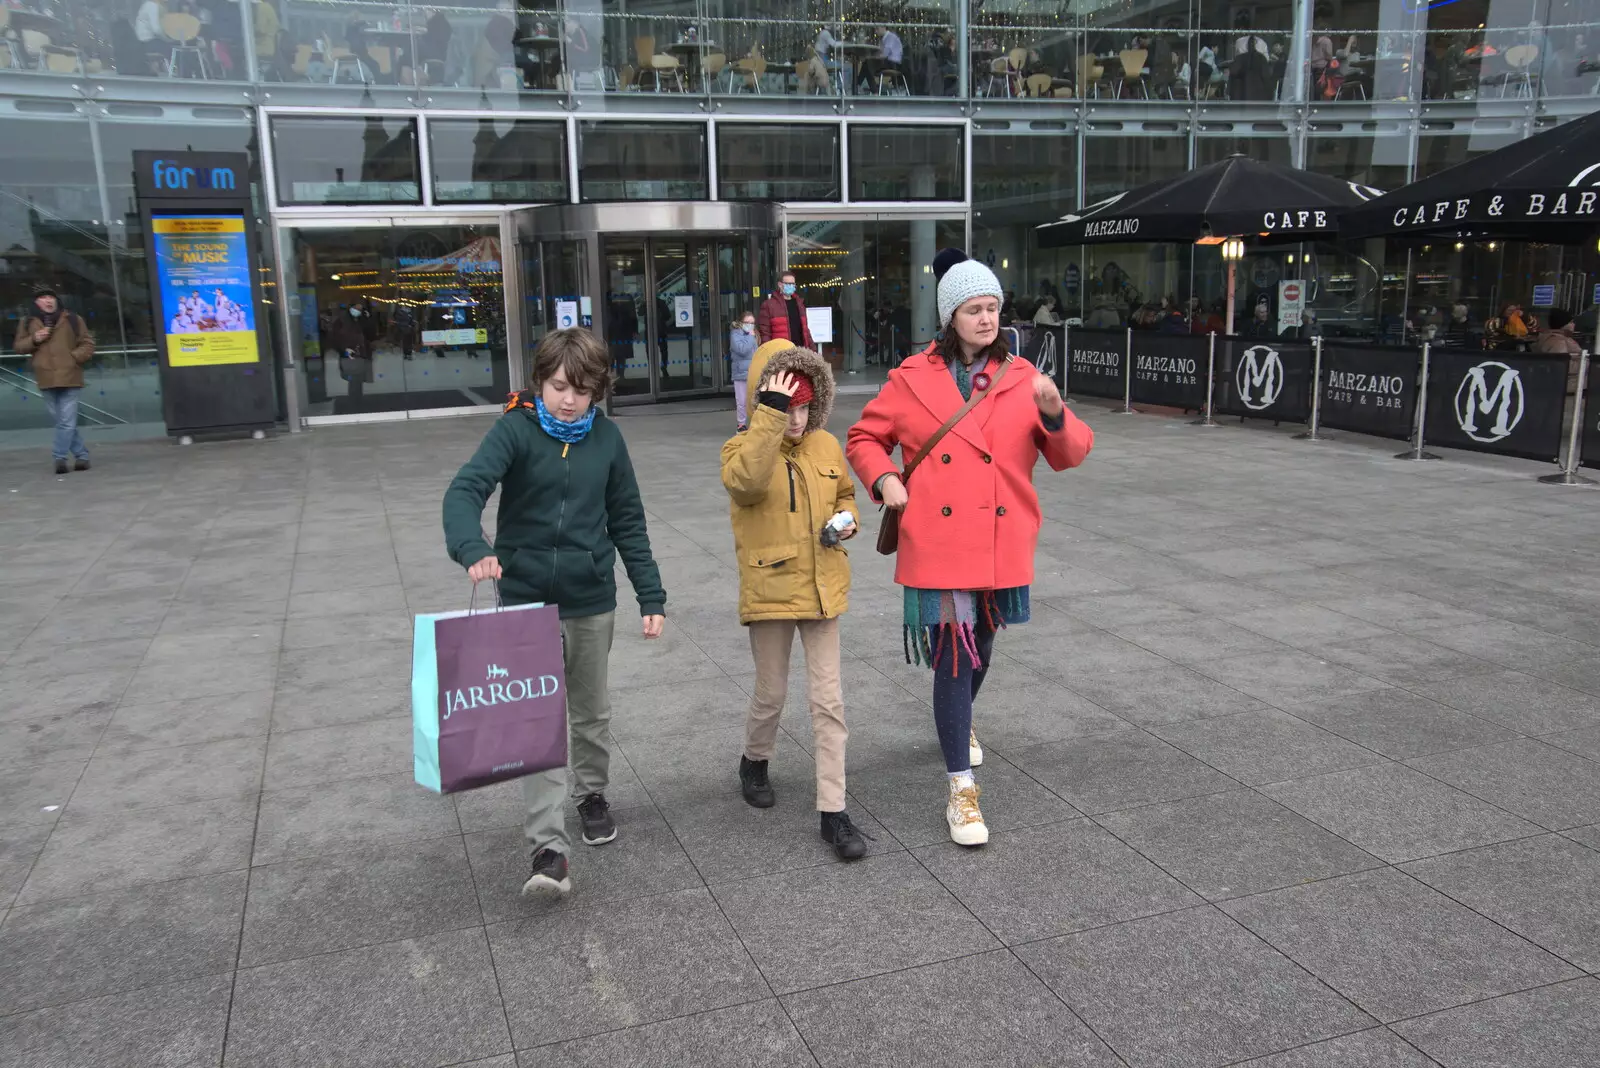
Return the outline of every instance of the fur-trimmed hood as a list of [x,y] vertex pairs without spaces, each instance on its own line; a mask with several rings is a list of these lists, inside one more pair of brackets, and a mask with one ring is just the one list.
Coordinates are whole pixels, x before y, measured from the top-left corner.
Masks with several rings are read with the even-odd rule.
[[756,403],[763,383],[774,375],[787,371],[806,376],[811,382],[815,395],[810,405],[807,427],[807,433],[824,428],[834,406],[836,391],[832,369],[823,357],[811,350],[796,346],[784,339],[775,339],[760,346],[753,355],[748,377],[748,391],[751,404]]

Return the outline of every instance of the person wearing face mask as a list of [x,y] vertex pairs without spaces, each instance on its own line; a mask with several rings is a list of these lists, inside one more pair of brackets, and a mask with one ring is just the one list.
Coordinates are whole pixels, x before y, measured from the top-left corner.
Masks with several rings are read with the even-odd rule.
[[754,314],[747,311],[734,326],[729,335],[729,349],[735,394],[737,429],[741,432],[748,427],[747,408],[748,385],[747,378],[752,360],[759,345],[756,333],[756,322]]
[[362,319],[362,308],[351,306],[336,314],[327,334],[327,346],[335,350],[341,379],[347,384],[347,396],[353,399],[360,398],[364,392],[364,385],[373,380],[372,357],[372,342],[367,336]]
[[778,292],[771,295],[762,303],[757,318],[757,332],[762,343],[778,339],[788,340],[798,346],[814,350],[815,346],[806,318],[805,304],[798,295],[795,274],[786,271],[780,276]]
[[[963,260],[948,269],[936,288],[941,332],[930,346],[895,368],[846,437],[849,463],[875,500],[901,513],[895,581],[903,587],[903,634],[908,660],[933,668],[933,712],[947,777],[945,817],[954,842],[974,847],[988,840],[972,769],[983,760],[972,726],[972,705],[990,665],[998,628],[1026,622],[1042,511],[1032,478],[1040,456],[1056,471],[1080,465],[1094,444],[1092,430],[1066,409],[1054,382],[1023,358],[1010,356],[998,325],[1003,291],[993,272],[979,261]],[[903,476],[892,455],[897,446],[915,474]]]

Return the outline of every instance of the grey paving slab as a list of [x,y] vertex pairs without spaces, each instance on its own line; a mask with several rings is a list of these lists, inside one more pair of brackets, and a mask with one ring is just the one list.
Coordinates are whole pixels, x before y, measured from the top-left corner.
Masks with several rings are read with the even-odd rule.
[[271,688],[145,704],[122,703],[110,718],[100,742],[110,751],[128,753],[234,739],[262,737],[267,733],[274,693]]
[[[612,735],[623,742],[638,741],[667,735],[742,728],[750,698],[748,693],[729,677],[720,674],[715,677],[681,682],[612,690]],[[782,722],[798,728],[808,717],[805,687],[791,685]],[[847,701],[854,697],[853,691],[846,688]]]
[[68,810],[75,815],[93,815],[132,809],[155,808],[214,799],[244,800],[261,790],[261,770],[266,748],[266,739],[242,738],[172,748],[128,753],[102,748],[88,765],[74,791]]
[[1188,667],[1168,662],[1161,666],[1130,673],[1109,674],[1075,679],[1072,685],[1073,691],[1129,722],[1144,726],[1206,718],[1261,708],[1265,702],[1211,679]]
[[46,713],[34,718],[0,721],[0,769],[5,769],[68,761],[88,761],[113,715],[111,707],[100,707],[91,711],[64,713]]
[[1362,873],[1224,903],[1223,910],[1378,1019],[1392,1021],[1566,979],[1581,973],[1561,960],[1398,871],[1389,869]]
[[25,904],[241,869],[248,867],[256,816],[255,800],[217,799],[161,808],[151,811],[110,811],[82,817],[70,811],[57,824],[17,900]]
[[1596,655],[1596,647],[1535,628],[1500,620],[1492,620],[1430,630],[1427,638],[1431,641],[1513,669],[1558,663]]
[[1309,602],[1253,609],[1225,615],[1226,622],[1259,634],[1277,643],[1313,650],[1325,644],[1376,637],[1392,633],[1374,623]]
[[1534,1064],[1542,1068],[1587,1068],[1595,1063],[1594,1050],[1600,1046],[1600,981],[1588,978],[1501,997],[1395,1025],[1398,1033],[1449,1068],[1504,1068]]
[[1492,672],[1498,667],[1497,663],[1476,657],[1431,641],[1431,632],[1420,636],[1394,633],[1318,645],[1313,651],[1322,657],[1393,685],[1413,686],[1439,680]]
[[698,888],[606,905],[603,910],[569,909],[488,927],[500,987],[515,1044],[520,1049],[769,998],[773,994],[708,891]]
[[0,1068],[152,1068],[213,1068],[221,1063],[232,983],[232,974],[221,974],[188,981],[155,986],[0,1018]]
[[1293,1050],[1241,1063],[1239,1068],[1345,1068],[1358,1065],[1362,1068],[1437,1068],[1437,1063],[1387,1028],[1374,1028],[1353,1034],[1306,1045]]
[[9,906],[27,879],[35,862],[51,832],[51,828],[46,825],[29,823],[0,825],[0,909]]
[[1558,829],[1600,822],[1600,764],[1533,739],[1521,739],[1407,761],[1408,765],[1544,827]]
[[789,872],[712,887],[713,894],[774,991],[781,994],[963,956],[998,946],[998,942],[962,904],[907,853],[891,853],[854,862]]
[[225,1068],[282,1068],[336,1065],[358,1068],[448,1065],[487,1057],[512,1049],[496,981],[494,964],[482,929],[442,933],[241,970],[238,974],[229,1024]]
[[[745,729],[740,726],[708,731],[657,736],[616,745],[656,804],[665,805],[696,801],[726,793],[730,779],[737,784],[738,757],[742,750]],[[813,766],[808,754],[787,733],[780,731],[770,766],[774,787],[788,798],[808,797],[814,788]]]
[[1325,702],[1292,705],[1285,709],[1298,718],[1317,725],[1391,759],[1400,760],[1513,739],[1516,733],[1495,723],[1464,713],[1405,689],[1390,688],[1339,697]]
[[1145,731],[1127,731],[1100,737],[1072,740],[1017,750],[1007,757],[1026,773],[1085,813],[1100,813],[1133,806],[1237,788],[1238,782]]
[[1539,827],[1403,765],[1387,763],[1265,786],[1260,791],[1386,862],[1395,863],[1541,833]]
[[521,897],[520,890],[530,873],[528,843],[519,826],[467,834],[466,843],[484,919],[489,922],[547,913],[559,909],[591,906],[606,902],[704,886],[704,880],[672,829],[653,808],[635,808],[614,813],[619,837],[597,848],[583,844],[575,813],[567,813],[567,833],[573,849],[570,855],[571,894],[555,901]]
[[[987,677],[974,708],[975,719],[981,724],[981,740],[984,747],[1005,752],[1024,747],[1077,737],[1100,735],[1132,728],[1130,721],[1105,710],[1091,700],[1059,684],[1031,672],[1020,670],[996,670]],[[924,720],[928,739],[936,738],[930,709]],[[874,716],[874,710],[864,709],[858,718],[870,721]]]
[[365,945],[419,937],[441,931],[482,925],[476,890],[461,837],[452,837],[380,844],[334,855],[260,866],[251,870],[249,896],[244,918],[240,966],[249,967]]
[[1087,819],[1075,819],[1047,827],[994,833],[982,850],[966,850],[946,844],[923,847],[914,852],[922,862],[1001,942],[1011,945],[1194,905],[1203,900],[1142,856]]
[[58,820],[86,766],[83,761],[63,761],[11,770],[0,776],[0,825],[16,825],[51,826]]
[[1016,1066],[1050,1065],[1065,1068],[1112,1068],[1123,1063],[1012,954],[998,951],[786,996],[783,1003],[818,1062],[825,1066],[868,1066],[872,1068],[957,1063],[966,1055],[987,1065]]
[[1417,692],[1458,709],[1491,721],[1523,734],[1542,734],[1600,724],[1600,699],[1532,675],[1513,671],[1503,671],[1485,675],[1476,675],[1416,686]]
[[1384,759],[1371,751],[1279,710],[1268,709],[1193,722],[1154,726],[1148,729],[1154,734],[1235,779],[1251,785],[1272,782],[1374,763]]
[[1022,946],[1013,951],[1133,1068],[1210,1068],[1368,1027],[1374,1021],[1300,968],[1208,905]]
[[1553,834],[1536,838],[1467,850],[1406,865],[1403,870],[1443,893],[1590,973],[1600,971],[1600,917],[1593,905],[1600,897],[1600,852]]
[[1584,728],[1545,735],[1542,740],[1571,752],[1600,761],[1600,725]]
[[[848,787],[859,806],[902,844],[914,846],[949,840],[944,814],[948,795],[948,776],[936,743],[926,743],[913,751],[858,745],[847,754]],[[974,774],[980,790],[980,806],[991,831],[1048,824],[1079,815],[1078,811],[999,753],[990,753]]]
[[1190,665],[1223,659],[1233,656],[1281,650],[1284,646],[1264,634],[1217,619],[1193,621],[1123,625],[1114,629],[1119,636],[1175,662]]
[[[674,836],[707,882],[718,883],[837,862],[832,849],[820,836],[820,820],[813,796],[800,787],[786,794],[772,809],[756,809],[745,803],[735,775],[729,775],[724,794],[690,803],[663,806],[661,810]],[[871,839],[866,843],[870,854],[893,852],[904,847],[862,804],[847,796],[846,809],[855,825]]]
[[1552,664],[1542,664],[1532,669],[1534,673],[1565,686],[1596,696],[1600,696],[1600,656],[1586,656],[1575,660]]
[[804,1068],[817,1064],[784,1008],[774,999],[708,1011],[688,1016],[525,1050],[519,1056],[524,1068],[652,1068],[664,1064],[690,1064],[707,1068],[751,1068],[768,1065],[778,1068]]
[[12,908],[0,923],[0,958],[8,963],[0,973],[0,1015],[229,971],[233,968],[244,901],[244,873],[231,873]]
[[377,769],[403,768],[413,754],[412,724],[407,719],[392,715],[380,720],[293,731],[274,731],[269,741],[263,778],[263,788],[269,790],[315,785],[370,775]]
[[1096,820],[1123,841],[1210,900],[1236,897],[1378,866],[1377,859],[1324,829],[1253,791],[1235,791],[1134,808],[1098,816]]
[[1192,607],[1168,600],[1161,595],[1161,590],[1156,588],[1065,598],[1060,606],[1064,612],[1101,628],[1115,630],[1120,626],[1197,621],[1203,614]]
[[430,838],[459,832],[460,828],[451,799],[434,795],[416,784],[411,773],[406,773],[267,792],[262,795],[253,858],[255,864],[338,852],[387,839]]
[[1268,703],[1281,706],[1286,703],[1310,701],[1381,688],[1385,685],[1382,681],[1306,652],[1287,649],[1281,652],[1256,653],[1198,664],[1196,668],[1209,677]]

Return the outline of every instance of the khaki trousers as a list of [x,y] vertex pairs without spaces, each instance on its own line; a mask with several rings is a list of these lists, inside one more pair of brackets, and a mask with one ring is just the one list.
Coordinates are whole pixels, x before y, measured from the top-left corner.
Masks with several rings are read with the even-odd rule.
[[769,760],[773,756],[780,717],[786,698],[789,667],[794,635],[798,628],[806,659],[817,777],[816,807],[819,811],[834,812],[845,810],[845,746],[847,735],[842,697],[839,622],[836,618],[821,620],[769,620],[747,625],[757,676],[746,724],[745,756],[753,760]]
[[[614,612],[561,620],[565,682],[567,689],[569,766],[572,774],[572,797],[579,799],[591,792],[604,792],[609,782],[609,750],[607,744],[610,710],[607,682],[608,660],[614,633]],[[557,768],[521,778],[526,809],[524,829],[530,855],[546,847],[570,855],[570,845],[565,825],[564,802],[568,794],[568,768]]]

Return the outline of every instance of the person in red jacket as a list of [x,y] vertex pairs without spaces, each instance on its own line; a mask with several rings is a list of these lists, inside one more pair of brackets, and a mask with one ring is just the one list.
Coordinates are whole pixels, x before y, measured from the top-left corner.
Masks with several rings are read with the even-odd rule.
[[[847,437],[847,460],[875,500],[901,513],[895,581],[904,588],[904,628],[909,659],[934,668],[934,716],[948,779],[946,820],[954,842],[979,846],[988,840],[971,768],[983,759],[971,726],[972,705],[990,662],[996,630],[1002,625],[1027,622],[1041,512],[1032,474],[1040,456],[1056,471],[1080,465],[1093,446],[1092,430],[1066,409],[1054,382],[1025,359],[1009,355],[998,326],[1003,292],[993,272],[976,260],[965,260],[950,267],[938,284],[937,299],[941,333],[927,349],[906,359],[867,406]],[[909,458],[976,392],[982,400],[936,444],[906,485],[892,457],[896,445]]]
[[805,304],[797,294],[796,278],[792,272],[785,272],[780,276],[778,292],[770,295],[761,305],[757,317],[757,329],[761,343],[784,338],[799,347],[816,350],[807,321]]

